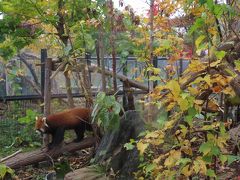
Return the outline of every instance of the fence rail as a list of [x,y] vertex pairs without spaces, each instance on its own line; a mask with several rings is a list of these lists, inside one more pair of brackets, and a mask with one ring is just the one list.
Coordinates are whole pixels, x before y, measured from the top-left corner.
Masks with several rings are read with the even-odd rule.
[[[0,102],[14,101],[25,100],[39,100],[43,99],[43,97],[39,95],[22,95],[18,96],[10,96],[0,97]],[[52,94],[51,97],[52,99],[57,98],[67,98],[67,95],[65,94]],[[83,97],[85,97],[85,95],[81,93],[74,93],[72,94],[74,98]],[[132,93],[136,95],[146,93],[146,91],[138,90],[136,90]],[[121,90],[117,92],[116,95],[123,95],[124,93],[125,92]],[[115,93],[111,92],[106,93],[109,95],[113,95]],[[96,96],[98,92],[93,92],[92,95],[95,96]]]
[[[5,81],[0,81],[0,102],[8,101],[21,100],[31,100],[43,99],[44,89],[44,80],[45,78],[44,63],[47,59],[47,50],[42,48],[40,59],[37,57],[34,59],[30,59],[33,57],[27,58],[28,62],[33,63],[29,65],[33,68],[38,68],[35,71],[35,79],[39,78],[37,81],[39,82],[41,95],[37,95],[29,86],[30,85],[25,83],[28,83],[23,81],[19,84],[21,84],[22,91],[18,93],[23,95],[14,95],[17,93],[11,93],[11,85],[9,86],[12,82],[8,82],[8,78],[6,78],[7,74],[3,74],[3,79],[5,76]],[[138,77],[146,63],[137,61],[137,57],[129,56],[125,61],[120,57],[116,57],[117,63],[117,73],[122,74],[126,76],[130,79]],[[55,80],[51,98],[66,98],[66,91],[62,88],[61,84],[63,80],[59,75],[59,78]],[[154,66],[163,69],[168,63],[166,57],[156,57],[154,60]],[[189,62],[185,60],[181,60],[176,62],[176,66],[178,66],[178,74],[181,74],[186,67]],[[100,76],[92,73],[90,76],[91,80],[91,84],[96,87],[100,86],[99,82],[101,81]],[[76,85],[76,79],[73,78],[73,82],[72,86],[73,92],[73,97],[84,97],[84,94],[79,93],[79,90],[76,90],[76,88],[79,89]],[[97,57],[91,57],[89,54],[85,57],[80,57],[77,59],[84,59],[88,61],[88,64],[97,64]],[[106,70],[111,70],[112,64],[112,57],[105,57]],[[27,74],[29,78],[34,79],[33,73]],[[33,65],[39,64],[41,61],[41,66],[37,66],[33,67]],[[120,95],[124,94],[121,90],[117,93]],[[93,91],[93,97],[98,93]],[[143,91],[134,92],[139,94],[139,92],[144,93]],[[117,82],[120,83],[119,79]],[[147,85],[147,82],[144,83]]]

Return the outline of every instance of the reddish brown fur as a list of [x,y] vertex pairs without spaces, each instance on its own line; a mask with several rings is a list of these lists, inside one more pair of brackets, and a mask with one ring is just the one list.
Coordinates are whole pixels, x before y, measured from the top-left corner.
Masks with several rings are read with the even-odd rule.
[[64,131],[68,129],[72,129],[75,131],[77,138],[73,141],[77,142],[81,141],[84,137],[84,134],[85,130],[92,130],[91,122],[90,121],[91,113],[91,109],[85,108],[73,108],[75,109],[70,109],[65,111],[50,115],[45,118],[37,118],[36,121],[35,125],[35,129],[43,135],[44,134],[51,134],[52,136],[52,142],[48,145],[49,149],[60,144],[64,139]]
[[[51,126],[52,127],[59,127],[63,126],[67,128],[72,128],[77,125],[81,122],[83,121],[87,121],[88,123],[92,123],[89,121],[91,114],[91,109],[85,108],[73,108],[75,109],[70,109],[62,112],[58,112],[58,113],[47,116],[47,124]],[[38,118],[38,119],[35,124],[35,129],[39,129],[44,127],[44,122],[43,124],[42,118]]]

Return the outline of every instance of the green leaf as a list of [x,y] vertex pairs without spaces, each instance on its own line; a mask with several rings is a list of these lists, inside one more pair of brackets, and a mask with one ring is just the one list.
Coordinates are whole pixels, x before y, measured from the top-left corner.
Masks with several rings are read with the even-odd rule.
[[227,156],[228,162],[228,166],[231,164],[235,161],[240,160],[240,156],[229,155]]
[[185,120],[191,127],[192,125],[192,121],[195,116],[196,116],[197,112],[197,110],[193,107],[192,107],[188,109],[188,114],[189,115],[185,116]]
[[113,112],[116,114],[119,114],[121,110],[122,109],[121,104],[120,104],[117,102],[116,102],[113,108]]
[[225,51],[215,51],[215,54],[218,60],[221,60],[225,57],[226,53]]
[[193,161],[189,158],[182,158],[177,161],[176,165],[180,165],[184,166],[188,163],[192,162]]
[[218,147],[217,146],[213,146],[211,151],[211,155],[212,153],[213,155],[218,156],[220,153],[220,151]]
[[234,61],[235,67],[240,73],[240,60],[236,60]]
[[206,143],[202,143],[199,149],[199,151],[203,153],[204,156],[210,153],[212,149],[212,144],[209,142],[204,142]]
[[129,56],[129,52],[127,51],[122,51],[121,53],[121,57],[124,57],[125,58]]
[[222,155],[222,153],[219,157],[219,158],[221,162],[223,166],[224,164],[228,159],[227,155]]
[[7,167],[5,165],[1,164],[0,165],[0,177],[3,178],[4,178],[5,174],[6,176],[7,171]]
[[206,3],[208,8],[212,11],[214,7],[214,3],[213,0],[207,0],[207,2]]
[[202,5],[206,3],[208,1],[206,0],[199,0],[200,5]]
[[191,27],[189,31],[190,35],[194,32],[197,31],[199,31],[200,28],[204,26],[205,23],[203,18],[197,18],[193,25]]
[[207,171],[207,176],[212,177],[216,177],[216,175],[214,171],[215,170],[209,169]]
[[212,163],[212,156],[208,155],[207,156],[203,156],[202,159],[207,163]]
[[195,44],[198,49],[199,47],[199,46],[201,43],[206,37],[205,35],[201,35],[196,39]]
[[8,167],[7,168],[7,172],[12,175],[14,175],[14,170]]
[[[168,119],[168,112],[167,112],[163,110],[161,111],[160,112],[157,119],[157,123],[158,123],[160,128],[163,128],[165,123]],[[142,133],[145,133],[144,135],[146,135],[146,133],[145,131]]]
[[99,92],[97,95],[97,101],[96,99],[97,103],[99,103],[103,102],[103,101],[106,96],[107,95],[103,92]]
[[152,81],[157,81],[163,79],[159,76],[150,76],[149,80]]
[[125,143],[124,146],[125,149],[126,147],[126,150],[132,150],[135,146],[131,143]]
[[148,164],[146,167],[146,172],[147,174],[151,172],[156,168],[156,164]]
[[213,13],[215,14],[217,18],[220,18],[224,12],[223,6],[218,4],[217,3],[214,7]]

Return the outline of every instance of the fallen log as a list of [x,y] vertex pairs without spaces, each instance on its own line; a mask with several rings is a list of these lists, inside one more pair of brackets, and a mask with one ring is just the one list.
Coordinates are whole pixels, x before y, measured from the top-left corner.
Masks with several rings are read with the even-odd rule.
[[54,157],[55,158],[66,152],[73,152],[81,149],[88,148],[94,146],[95,142],[95,138],[91,137],[92,138],[86,138],[82,141],[77,143],[71,143],[62,145],[64,146],[54,148],[54,149],[47,151],[47,149],[45,148],[40,149],[30,152],[23,153],[17,154],[17,155],[2,162],[0,163],[2,163],[9,167],[13,169],[18,169],[18,168],[33,164],[44,161],[48,160],[52,161]]

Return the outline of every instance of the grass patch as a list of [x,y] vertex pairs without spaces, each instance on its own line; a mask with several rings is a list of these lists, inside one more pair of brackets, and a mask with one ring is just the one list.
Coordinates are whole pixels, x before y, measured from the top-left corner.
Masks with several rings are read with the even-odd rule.
[[18,150],[21,149],[25,152],[26,151],[30,151],[34,149],[35,149],[41,145],[41,140],[39,136],[35,133],[33,129],[33,125],[26,125],[20,124],[17,120],[11,119],[7,119],[5,120],[1,120],[0,123],[0,157],[4,157],[8,155],[13,153]]

